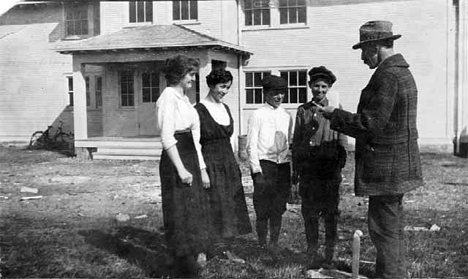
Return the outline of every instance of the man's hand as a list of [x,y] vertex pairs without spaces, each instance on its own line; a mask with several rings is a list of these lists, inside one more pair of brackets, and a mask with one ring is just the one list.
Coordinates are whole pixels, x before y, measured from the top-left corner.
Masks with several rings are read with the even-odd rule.
[[331,115],[335,109],[335,107],[331,106],[323,106],[313,101],[312,101],[313,103],[317,108],[319,112],[322,112],[325,118],[330,118],[331,116]]

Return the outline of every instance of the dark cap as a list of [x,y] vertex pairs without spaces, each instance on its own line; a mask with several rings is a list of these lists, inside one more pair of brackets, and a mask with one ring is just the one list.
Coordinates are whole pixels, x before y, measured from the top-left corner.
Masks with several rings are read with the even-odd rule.
[[310,75],[310,80],[312,81],[320,77],[326,78],[327,79],[330,86],[336,81],[336,76],[329,70],[325,67],[323,66],[319,66],[321,67],[315,67],[311,69],[308,73],[309,77]]
[[287,81],[282,78],[278,76],[272,75],[268,75],[270,76],[267,76],[261,81],[264,92],[267,91],[283,91],[288,89],[288,85]]

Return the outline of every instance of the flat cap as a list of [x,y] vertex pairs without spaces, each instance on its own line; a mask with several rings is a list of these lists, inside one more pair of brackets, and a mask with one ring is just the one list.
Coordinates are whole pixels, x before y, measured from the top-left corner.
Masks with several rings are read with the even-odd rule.
[[272,90],[277,91],[286,90],[288,89],[288,85],[287,81],[282,78],[278,76],[272,75],[268,75],[270,76],[267,76],[261,81],[263,89],[266,90]]
[[308,73],[309,76],[311,81],[317,78],[322,77],[328,79],[329,83],[329,85],[332,85],[336,80],[336,76],[329,70],[325,67],[323,66],[319,66],[321,67],[315,67],[311,69]]

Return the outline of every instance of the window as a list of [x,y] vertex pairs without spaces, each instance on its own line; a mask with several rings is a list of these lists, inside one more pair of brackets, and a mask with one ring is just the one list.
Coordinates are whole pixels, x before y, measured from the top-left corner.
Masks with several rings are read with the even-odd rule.
[[151,1],[130,1],[129,4],[129,23],[146,22],[152,22],[153,20],[153,2]]
[[98,108],[102,107],[102,77],[100,76],[96,76],[95,92],[96,104],[96,108]]
[[85,77],[86,90],[86,106],[89,107],[91,103],[90,88],[90,79],[87,75],[87,77]]
[[198,18],[198,5],[197,0],[174,0],[173,3],[173,20],[197,20]]
[[72,76],[68,76],[67,79],[67,89],[69,102],[69,106],[74,106],[73,93],[73,78]]
[[100,33],[100,2],[98,2],[93,6],[94,8],[93,12],[94,18],[93,22],[94,24],[94,35],[99,35]]
[[143,102],[146,103],[150,103],[148,102],[155,103],[158,98],[160,94],[160,90],[159,73],[154,71],[150,71],[152,72],[143,72],[142,75],[142,90]]
[[65,27],[67,36],[80,35],[88,35],[88,5],[72,5],[70,6],[66,6],[65,13]]
[[245,79],[246,93],[246,103],[249,104],[261,104],[264,102],[263,99],[263,91],[261,83],[261,80],[265,77],[271,74],[269,73],[271,72],[246,72],[245,75],[246,81]]
[[268,25],[270,25],[270,9],[269,0],[245,0],[244,4],[245,22],[245,26]]
[[120,77],[120,88],[121,106],[124,107],[133,107],[134,105],[134,84],[133,71],[127,70],[123,71],[120,71],[119,75]]
[[288,82],[288,92],[284,98],[283,103],[303,103],[307,102],[307,70],[301,70],[299,71],[280,71],[280,76]]
[[280,24],[306,23],[306,11],[307,9],[306,4],[306,0],[279,0],[280,22]]

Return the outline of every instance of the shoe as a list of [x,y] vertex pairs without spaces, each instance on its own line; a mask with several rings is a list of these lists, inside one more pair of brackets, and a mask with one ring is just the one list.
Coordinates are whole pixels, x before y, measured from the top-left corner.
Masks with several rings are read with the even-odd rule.
[[207,263],[207,258],[205,253],[199,253],[197,257],[197,261],[196,261],[200,268],[205,268]]
[[306,265],[308,269],[318,269],[322,267],[323,260],[317,251],[314,252],[308,251],[307,259],[307,263]]
[[335,263],[331,260],[325,260],[322,265],[323,268],[326,269],[330,270],[335,269],[336,269],[336,267]]
[[229,261],[237,263],[242,263],[242,264],[246,262],[246,261],[236,255],[232,252],[228,250],[224,251],[223,254],[227,257]]

